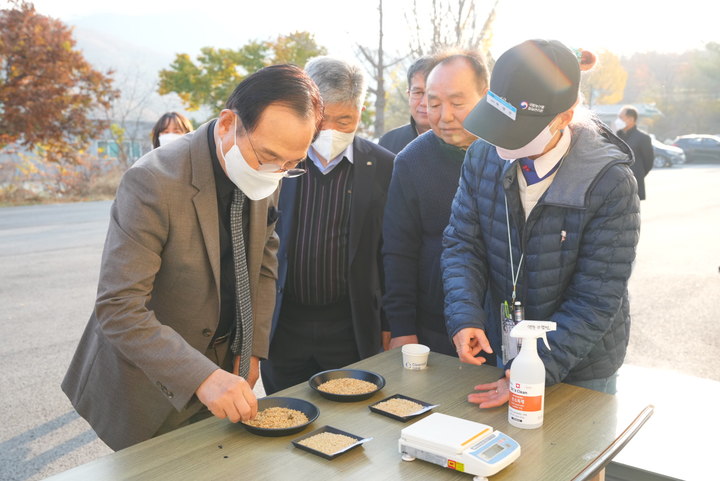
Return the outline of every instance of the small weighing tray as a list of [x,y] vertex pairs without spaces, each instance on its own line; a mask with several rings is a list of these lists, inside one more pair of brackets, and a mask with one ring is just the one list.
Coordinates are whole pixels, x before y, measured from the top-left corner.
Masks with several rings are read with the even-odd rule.
[[[369,409],[373,412],[404,422],[406,422],[431,410],[438,406],[400,394],[396,394],[370,405]],[[404,416],[397,415],[377,408],[376,405],[392,399],[403,399],[414,402],[421,405],[422,409],[414,413]]]
[[[302,436],[292,441],[292,444],[296,447],[329,460],[331,460],[340,455],[363,444],[368,441],[372,440],[372,438],[364,438],[338,429],[331,426],[325,426],[312,432]],[[356,440],[357,442],[339,451],[332,454],[327,454],[323,452],[301,444],[300,441],[325,432],[343,435],[350,437]]]

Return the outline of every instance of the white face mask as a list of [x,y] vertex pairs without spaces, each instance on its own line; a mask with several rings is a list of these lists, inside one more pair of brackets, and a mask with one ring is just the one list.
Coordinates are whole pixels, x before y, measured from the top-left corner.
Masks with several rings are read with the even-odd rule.
[[313,149],[326,161],[331,161],[346,149],[353,141],[355,133],[346,133],[331,129],[329,130],[322,130],[319,134],[317,138],[312,144]]
[[[226,173],[232,182],[250,199],[254,201],[260,200],[270,196],[278,187],[280,181],[285,176],[285,172],[261,172],[254,169],[246,162],[237,144],[235,134],[233,136],[234,144],[227,153],[223,153],[222,144],[222,139],[220,139],[220,152],[224,160]],[[233,126],[233,134],[236,132],[236,117]]]
[[616,130],[620,130],[624,129],[627,125],[622,119],[618,117],[614,121],[614,126]]
[[158,136],[158,139],[160,146],[166,145],[171,142],[180,138],[184,135],[180,134],[174,133],[163,133]]
[[553,138],[550,127],[552,123],[551,121],[535,138],[523,147],[513,150],[500,148],[496,146],[497,152],[500,157],[506,160],[511,160],[538,155],[542,153]]

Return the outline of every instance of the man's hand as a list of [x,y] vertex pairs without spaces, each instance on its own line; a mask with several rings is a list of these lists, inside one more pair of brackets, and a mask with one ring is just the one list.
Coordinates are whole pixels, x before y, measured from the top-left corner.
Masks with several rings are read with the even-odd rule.
[[[247,381],[251,388],[255,388],[254,387],[256,383],[259,378],[259,358],[255,356],[251,356]],[[241,360],[239,355],[235,355],[233,361],[233,367],[232,374],[239,375],[240,362]]]
[[489,353],[493,352],[489,342],[483,330],[476,328],[466,328],[459,331],[453,338],[454,343],[459,357],[461,361],[470,364],[480,365],[486,362],[486,359],[482,357],[474,357],[482,351]]
[[382,346],[384,351],[391,349],[390,345],[391,339],[391,332],[389,331],[383,331],[381,332],[381,336]]
[[250,385],[245,379],[221,369],[217,369],[203,381],[196,391],[197,398],[218,418],[228,418],[231,422],[246,421],[254,417],[257,413],[257,401]]
[[485,391],[480,393],[468,394],[468,401],[477,404],[479,408],[488,408],[500,406],[509,401],[509,388],[510,370],[506,370],[506,376],[493,383],[483,384],[475,386],[474,389],[480,391]]
[[417,335],[408,335],[406,336],[400,336],[390,339],[389,349],[393,349],[408,344],[418,344],[419,342]]
[[251,356],[249,371],[247,378],[247,382],[253,390],[259,378],[259,358],[256,356]]

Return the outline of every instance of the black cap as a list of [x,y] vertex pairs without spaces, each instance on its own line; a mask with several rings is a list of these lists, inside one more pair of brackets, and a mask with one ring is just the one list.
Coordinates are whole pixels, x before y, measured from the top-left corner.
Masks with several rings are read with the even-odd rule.
[[577,100],[580,80],[580,68],[576,54],[560,42],[553,40],[528,40],[503,53],[496,62],[491,75],[490,89],[465,119],[464,128],[490,143],[505,149],[518,149],[528,144],[559,114],[573,107]]

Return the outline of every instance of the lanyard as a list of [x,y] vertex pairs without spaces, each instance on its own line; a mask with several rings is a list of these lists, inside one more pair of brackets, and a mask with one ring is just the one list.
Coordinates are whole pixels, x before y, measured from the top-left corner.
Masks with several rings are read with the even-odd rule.
[[512,293],[512,301],[511,305],[514,305],[516,298],[516,288],[519,277],[521,271],[521,267],[524,259],[524,253],[522,253],[519,262],[517,272],[515,272],[514,268],[513,253],[511,237],[508,208],[506,192],[504,194],[506,217],[506,221],[508,236],[509,253],[512,281],[513,286]]

